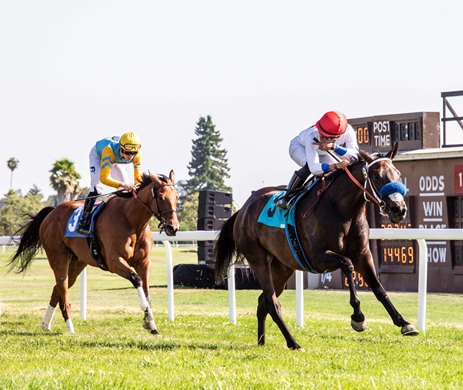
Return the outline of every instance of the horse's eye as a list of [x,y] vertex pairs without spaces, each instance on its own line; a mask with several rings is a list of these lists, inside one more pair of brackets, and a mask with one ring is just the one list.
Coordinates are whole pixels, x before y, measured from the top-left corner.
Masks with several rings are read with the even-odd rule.
[[381,177],[379,173],[378,172],[374,172],[373,174],[373,178],[376,180],[379,180]]

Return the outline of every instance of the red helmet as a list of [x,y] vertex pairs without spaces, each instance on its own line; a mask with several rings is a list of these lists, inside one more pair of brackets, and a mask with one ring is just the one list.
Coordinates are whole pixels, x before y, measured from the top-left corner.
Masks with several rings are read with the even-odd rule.
[[342,135],[346,131],[347,127],[347,120],[344,114],[338,111],[329,111],[322,116],[320,120],[315,124],[320,133],[327,137],[334,137]]

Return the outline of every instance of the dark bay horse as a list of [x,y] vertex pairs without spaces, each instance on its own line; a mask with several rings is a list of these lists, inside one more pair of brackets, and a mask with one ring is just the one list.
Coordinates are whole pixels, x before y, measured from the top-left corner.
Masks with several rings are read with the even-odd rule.
[[[366,328],[353,278],[353,270],[360,272],[368,285],[390,315],[395,325],[401,327],[402,335],[415,335],[419,332],[403,318],[392,304],[385,290],[378,279],[369,245],[369,228],[365,211],[366,202],[364,189],[381,207],[381,212],[386,213],[392,222],[398,223],[405,217],[406,207],[402,194],[398,194],[394,188],[404,186],[399,182],[400,173],[391,162],[397,151],[397,144],[384,156],[372,155],[359,151],[359,160],[348,168],[352,175],[359,183],[360,187],[350,179],[346,171],[341,170],[327,176],[324,183],[318,182],[310,193],[300,200],[298,204],[296,223],[303,249],[316,272],[323,273],[341,269],[349,282],[350,304],[353,309],[351,324],[356,331],[362,331]],[[282,189],[267,187],[254,192],[239,211],[226,221],[221,230],[215,248],[216,270],[216,278],[219,283],[226,277],[227,271],[235,259],[246,259],[257,278],[263,291],[258,300],[257,314],[258,324],[258,344],[265,345],[265,321],[268,313],[278,326],[285,338],[289,349],[301,349],[283,320],[278,296],[283,292],[287,281],[294,271],[303,269],[295,259],[287,242],[285,229],[270,227],[256,221],[270,197]]]
[[[159,227],[171,236],[175,235],[179,227],[176,212],[178,195],[174,187],[174,172],[172,170],[169,176],[150,174],[143,174],[143,181],[133,195],[111,198],[96,221],[96,238],[108,270],[130,281],[137,290],[144,313],[144,328],[154,334],[158,334],[150,304],[149,287],[151,263],[150,255],[153,242],[149,222],[153,214],[160,222]],[[98,266],[92,255],[86,238],[70,238],[65,236],[66,226],[70,217],[77,207],[82,206],[82,201],[70,201],[54,207],[45,207],[24,226],[18,248],[10,262],[10,266],[21,273],[27,269],[40,247],[44,248],[56,280],[47,311],[42,323],[42,329],[51,330],[51,322],[58,303],[69,332],[75,333],[71,318],[71,305],[68,291],[74,284],[78,276],[87,265]]]

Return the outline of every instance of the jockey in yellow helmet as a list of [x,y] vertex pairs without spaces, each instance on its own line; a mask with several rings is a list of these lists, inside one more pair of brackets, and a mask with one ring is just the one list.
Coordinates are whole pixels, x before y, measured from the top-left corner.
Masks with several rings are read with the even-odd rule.
[[[89,234],[90,214],[97,195],[104,193],[106,186],[128,191],[134,191],[137,184],[141,182],[142,178],[141,159],[141,144],[139,136],[132,132],[126,132],[119,137],[115,136],[102,139],[96,142],[89,154],[91,182],[91,190],[85,202],[80,222],[77,231],[84,234]],[[132,164],[134,173],[133,184],[129,178],[127,172],[122,164]]]

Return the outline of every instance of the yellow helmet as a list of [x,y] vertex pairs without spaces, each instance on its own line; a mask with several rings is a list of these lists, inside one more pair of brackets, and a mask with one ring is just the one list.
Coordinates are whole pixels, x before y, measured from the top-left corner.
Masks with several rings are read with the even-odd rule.
[[120,138],[119,142],[121,146],[122,149],[127,152],[137,152],[140,150],[141,146],[140,140],[139,136],[132,132],[125,132]]

